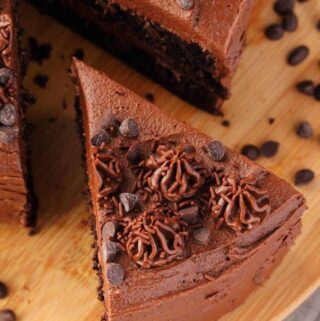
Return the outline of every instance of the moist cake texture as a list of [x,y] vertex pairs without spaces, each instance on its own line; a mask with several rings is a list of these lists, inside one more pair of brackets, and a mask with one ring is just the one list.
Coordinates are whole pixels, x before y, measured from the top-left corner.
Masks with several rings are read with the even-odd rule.
[[1,1],[0,12],[0,223],[15,223],[19,222],[26,227],[34,227],[36,218],[35,211],[35,202],[32,194],[32,190],[28,156],[26,152],[26,134],[24,122],[24,112],[26,95],[21,88],[21,80],[24,66],[20,62],[22,55],[19,46],[19,31],[17,26],[15,1],[5,0]]
[[106,75],[87,66],[82,62],[74,60],[72,68],[73,78],[76,84],[82,122],[89,190],[95,225],[97,255],[95,265],[100,277],[101,289],[106,309],[105,319],[112,321],[158,320],[163,321],[210,321],[215,320],[243,302],[254,288],[262,284],[279,263],[300,232],[301,226],[301,216],[306,208],[304,197],[286,182],[244,157],[230,150],[220,142],[159,111],[156,107],[113,81]]
[[232,76],[238,64],[245,38],[245,32],[252,5],[252,0],[242,0],[188,1],[191,5],[186,7],[180,4],[187,1],[166,0],[138,0],[97,1],[83,0],[79,1],[69,0],[42,1],[38,0],[30,0],[50,13],[117,55],[123,60],[142,71],[184,99],[213,113],[219,114],[221,105],[230,95]]

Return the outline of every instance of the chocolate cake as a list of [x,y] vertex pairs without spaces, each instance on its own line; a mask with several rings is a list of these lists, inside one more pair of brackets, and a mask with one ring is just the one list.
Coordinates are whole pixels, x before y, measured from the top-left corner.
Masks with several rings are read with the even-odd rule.
[[15,1],[4,0],[0,2],[0,108],[0,223],[14,223],[19,222],[26,227],[34,227],[36,219],[34,201],[32,194],[32,190],[30,174],[28,163],[28,153],[26,151],[26,134],[24,120],[24,112],[26,95],[21,87],[21,80],[24,69],[24,60],[19,45],[19,31],[17,25],[15,13],[16,12]]
[[72,68],[72,75],[76,85],[78,97],[78,112],[82,117],[81,123],[86,156],[86,164],[97,249],[94,266],[98,271],[101,283],[100,298],[104,298],[106,313],[105,319],[111,321],[139,321],[143,320],[164,321],[213,321],[242,303],[253,289],[262,284],[279,263],[300,232],[302,215],[306,208],[304,197],[287,183],[245,157],[227,148],[220,142],[163,113],[153,105],[116,83],[104,74],[75,59]]
[[230,96],[231,78],[239,61],[245,37],[245,32],[252,5],[253,0],[111,0],[98,1],[94,0],[29,0],[72,27],[117,55],[123,60],[145,73],[184,99],[213,113],[220,113],[221,104]]

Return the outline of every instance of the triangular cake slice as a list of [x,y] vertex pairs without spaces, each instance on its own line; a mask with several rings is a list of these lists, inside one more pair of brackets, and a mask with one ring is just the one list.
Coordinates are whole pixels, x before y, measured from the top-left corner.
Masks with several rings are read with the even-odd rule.
[[36,218],[35,213],[34,199],[32,194],[31,181],[28,163],[28,154],[26,150],[24,116],[25,101],[26,95],[22,95],[21,83],[22,73],[24,67],[20,61],[22,56],[19,46],[19,31],[17,26],[15,1],[4,0],[0,2],[0,112],[0,223],[16,223],[20,221],[23,226],[30,227],[34,227]]
[[244,301],[251,291],[264,281],[278,264],[300,231],[302,215],[306,207],[304,198],[286,182],[244,157],[230,150],[218,141],[161,112],[158,108],[116,83],[104,74],[89,67],[82,62],[74,60],[72,70],[79,98],[86,157],[86,162],[92,210],[95,221],[94,229],[97,236],[97,254],[95,265],[99,272],[106,311],[106,321],[121,321],[155,320],[164,321],[198,321],[215,320]]

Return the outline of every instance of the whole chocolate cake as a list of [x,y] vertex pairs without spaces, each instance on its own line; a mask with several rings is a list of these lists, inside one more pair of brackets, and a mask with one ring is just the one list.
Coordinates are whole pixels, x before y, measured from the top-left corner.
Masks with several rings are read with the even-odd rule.
[[108,76],[87,66],[82,62],[73,60],[72,72],[78,95],[78,111],[81,119],[86,157],[86,164],[96,240],[96,254],[94,265],[101,280],[100,297],[104,299],[106,311],[105,319],[111,321],[139,321],[143,320],[164,321],[213,321],[242,303],[253,289],[262,284],[278,264],[301,230],[301,217],[306,208],[304,197],[287,183],[248,159],[228,149],[220,142],[163,113],[154,106],[113,81]]
[[117,55],[122,59],[145,73],[179,95],[184,99],[213,113],[220,113],[221,104],[230,96],[231,78],[238,64],[245,39],[245,32],[252,5],[253,0],[111,0],[98,1],[94,0],[30,0],[58,18]]
[[16,14],[15,1],[4,0],[0,2],[0,112],[0,222],[9,223],[15,223],[20,221],[23,226],[30,227],[34,227],[36,218],[34,198],[32,194],[32,189],[25,138],[24,112],[26,95],[21,88],[21,80],[24,67],[22,56],[19,46],[18,31],[16,19]]

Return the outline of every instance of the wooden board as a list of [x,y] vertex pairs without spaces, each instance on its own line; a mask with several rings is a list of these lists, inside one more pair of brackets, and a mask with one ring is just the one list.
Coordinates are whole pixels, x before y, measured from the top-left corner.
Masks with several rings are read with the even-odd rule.
[[[310,167],[320,176],[319,154],[320,118],[320,103],[298,94],[293,87],[298,80],[309,78],[319,81],[319,45],[320,35],[313,26],[320,15],[320,2],[314,0],[299,6],[300,27],[298,32],[286,35],[282,42],[270,42],[263,37],[264,24],[277,20],[271,9],[270,0],[259,0],[256,4],[248,36],[248,44],[241,64],[234,79],[234,96],[225,106],[225,119],[231,120],[231,128],[226,128],[221,125],[222,118],[217,118],[188,105],[93,45],[49,18],[41,15],[32,7],[23,2],[21,7],[22,21],[25,30],[25,37],[34,36],[41,42],[53,43],[52,57],[41,66],[32,63],[25,85],[38,97],[38,102],[28,113],[29,120],[34,124],[33,141],[33,165],[36,189],[40,199],[39,223],[40,233],[33,237],[27,237],[25,231],[17,227],[0,226],[0,278],[10,286],[11,294],[8,299],[0,302],[0,308],[7,307],[14,309],[22,321],[98,321],[103,307],[96,299],[97,280],[91,268],[92,251],[90,247],[92,240],[85,222],[88,215],[83,194],[84,186],[84,174],[80,159],[80,145],[74,120],[73,100],[74,90],[67,73],[72,53],[78,48],[84,48],[86,62],[109,73],[112,77],[141,95],[151,92],[155,95],[157,104],[161,109],[222,140],[230,146],[238,149],[245,143],[261,144],[267,139],[274,139],[281,142],[280,152],[276,157],[268,160],[261,158],[260,162],[274,172],[291,182],[296,169]],[[252,294],[245,304],[222,319],[223,321],[282,320],[320,284],[320,193],[320,181],[319,176],[313,183],[302,189],[308,200],[310,209],[304,219],[303,233],[290,253],[266,284]],[[310,57],[306,62],[295,68],[286,65],[285,58],[291,47],[305,43],[313,49]],[[316,133],[315,138],[309,141],[304,141],[296,137],[294,130],[297,122],[308,119],[313,125]],[[46,89],[42,90],[33,84],[33,78],[38,72],[48,74],[50,78]],[[273,125],[268,124],[269,116],[277,119]],[[63,109],[63,100],[67,101],[67,109]]]

